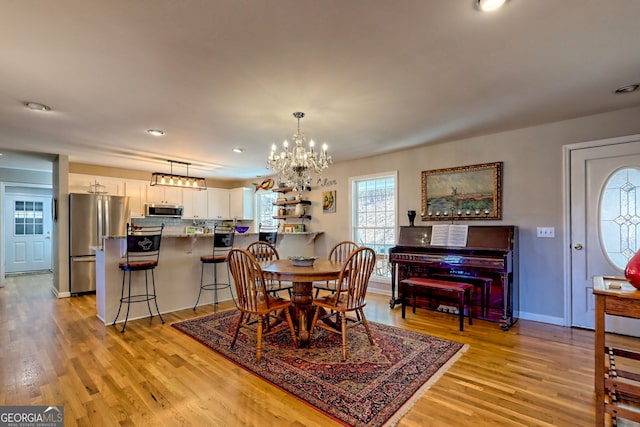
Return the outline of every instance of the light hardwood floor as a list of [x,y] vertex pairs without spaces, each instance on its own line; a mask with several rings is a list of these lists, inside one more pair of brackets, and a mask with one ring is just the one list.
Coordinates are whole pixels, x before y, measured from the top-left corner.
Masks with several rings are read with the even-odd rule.
[[[207,314],[213,306],[204,306],[195,313],[190,309],[164,315],[167,324],[161,325],[157,318],[131,321],[123,335],[116,327],[103,325],[96,316],[94,295],[56,300],[50,291],[50,275],[10,278],[4,288],[0,288],[0,405],[64,405],[66,426],[126,425],[131,426],[329,426],[339,424],[218,355],[170,326],[174,322]],[[468,344],[470,348],[416,404],[400,422],[398,426],[591,426],[595,424],[593,374],[593,332],[520,320],[506,333],[497,324],[477,320],[460,333],[457,316],[422,310],[402,320],[399,308],[389,310],[388,297],[370,294],[365,312],[369,320],[401,327]],[[631,348],[638,348],[637,340],[624,337],[609,337]],[[221,308],[233,306],[227,301]]]

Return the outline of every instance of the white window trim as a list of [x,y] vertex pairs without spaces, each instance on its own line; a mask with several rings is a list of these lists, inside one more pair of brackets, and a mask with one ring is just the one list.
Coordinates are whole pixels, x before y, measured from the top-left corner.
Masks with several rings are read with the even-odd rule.
[[[276,194],[271,190],[266,190],[260,189],[254,193],[254,213],[255,211],[254,230],[258,231],[262,213],[260,209],[259,210],[260,205],[259,200],[261,195],[266,194]],[[274,223],[278,223],[278,220],[273,220]],[[273,209],[272,212],[273,214]]]
[[[398,221],[399,213],[398,209],[399,191],[398,170],[392,170],[394,171],[389,171],[351,177],[349,177],[348,204],[349,202],[349,231],[352,241],[354,238],[353,229],[355,221],[354,219],[353,196],[355,182],[392,176],[394,177],[395,183],[394,201],[396,212],[394,225],[393,225],[397,237],[398,229]],[[372,281],[391,284],[391,278],[387,278],[380,276],[372,276]]]

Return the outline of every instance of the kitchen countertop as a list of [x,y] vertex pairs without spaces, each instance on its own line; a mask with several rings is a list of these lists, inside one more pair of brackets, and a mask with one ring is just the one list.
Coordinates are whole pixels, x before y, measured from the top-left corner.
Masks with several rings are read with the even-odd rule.
[[[213,233],[203,233],[193,234],[179,233],[175,234],[163,233],[162,237],[171,238],[176,238],[199,237],[209,237],[213,236]],[[279,233],[278,235],[288,236],[291,235],[318,235],[324,232],[298,232],[296,233]],[[103,236],[104,239],[122,239],[127,237],[124,235],[111,235],[107,236]],[[258,232],[248,232],[244,233],[236,233],[236,236],[240,236],[258,235]]]

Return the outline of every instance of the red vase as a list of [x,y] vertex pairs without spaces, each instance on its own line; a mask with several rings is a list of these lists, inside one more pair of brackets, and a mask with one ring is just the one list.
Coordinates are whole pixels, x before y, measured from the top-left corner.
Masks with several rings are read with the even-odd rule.
[[640,289],[640,249],[630,260],[627,265],[625,269],[625,277],[635,288]]

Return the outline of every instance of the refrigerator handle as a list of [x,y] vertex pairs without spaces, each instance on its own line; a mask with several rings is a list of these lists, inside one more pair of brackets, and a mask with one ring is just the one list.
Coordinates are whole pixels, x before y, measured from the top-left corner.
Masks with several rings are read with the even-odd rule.
[[103,201],[102,197],[97,197],[97,232],[98,240],[97,245],[102,251],[103,247],[104,223],[104,214],[105,216]]
[[[103,197],[104,202],[103,205],[103,216],[104,220],[103,224],[102,235],[104,237],[110,230],[110,216],[111,212],[110,207],[110,197]],[[103,239],[101,241],[101,249],[103,245]]]

